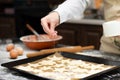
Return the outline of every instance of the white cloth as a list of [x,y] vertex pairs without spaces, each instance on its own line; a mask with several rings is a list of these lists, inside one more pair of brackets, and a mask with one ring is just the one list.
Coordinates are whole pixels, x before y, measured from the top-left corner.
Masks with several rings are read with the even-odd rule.
[[80,19],[83,18],[83,13],[88,5],[90,4],[90,0],[66,0],[66,1],[59,5],[57,9],[53,10],[59,13],[60,17],[60,23],[62,23],[70,19],[74,19],[72,18],[76,19]]

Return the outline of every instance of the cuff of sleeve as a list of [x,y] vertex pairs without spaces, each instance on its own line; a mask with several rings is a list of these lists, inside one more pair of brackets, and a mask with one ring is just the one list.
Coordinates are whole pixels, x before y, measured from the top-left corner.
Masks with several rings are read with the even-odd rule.
[[66,21],[67,21],[67,17],[62,10],[56,9],[54,11],[58,12],[60,21],[60,24]]

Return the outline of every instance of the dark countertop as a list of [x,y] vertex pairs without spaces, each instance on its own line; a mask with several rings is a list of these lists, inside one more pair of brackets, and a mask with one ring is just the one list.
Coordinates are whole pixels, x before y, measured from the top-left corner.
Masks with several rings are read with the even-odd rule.
[[[24,53],[21,57],[20,55],[17,59],[11,59],[9,58],[9,54],[6,50],[5,48],[7,43],[11,42],[9,41],[11,40],[6,40],[6,42],[4,41],[0,41],[0,64],[8,62],[22,59],[26,58],[26,53],[31,52],[35,52],[35,50],[31,50],[26,47],[23,43],[19,42],[15,43],[15,46],[19,46],[23,47],[24,51]],[[10,70],[4,67],[0,66],[0,80],[33,80],[28,78],[27,78],[20,75],[20,74]],[[85,51],[81,53],[80,54],[89,55],[99,57],[101,57],[114,60],[120,61],[120,55],[106,54],[99,52],[101,51],[93,50],[88,50],[90,51]],[[78,54],[80,53],[76,53]]]

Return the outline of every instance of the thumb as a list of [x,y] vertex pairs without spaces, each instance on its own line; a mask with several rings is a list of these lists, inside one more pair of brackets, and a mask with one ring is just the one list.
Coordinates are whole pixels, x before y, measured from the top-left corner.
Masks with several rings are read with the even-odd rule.
[[51,33],[54,33],[55,31],[55,27],[56,27],[55,23],[51,23],[50,26]]
[[53,22],[50,26],[51,36],[57,36],[57,31],[55,31],[55,28],[56,26]]

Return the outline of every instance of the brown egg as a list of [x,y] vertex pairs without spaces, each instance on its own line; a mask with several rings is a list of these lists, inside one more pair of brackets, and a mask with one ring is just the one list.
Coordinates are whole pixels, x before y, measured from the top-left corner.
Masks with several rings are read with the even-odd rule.
[[10,52],[10,58],[15,59],[18,57],[18,51],[16,49],[12,49]]
[[16,47],[15,50],[17,50],[18,54],[19,55],[23,55],[23,54],[24,51],[22,47]]
[[12,51],[10,50],[14,49],[15,45],[12,43],[10,43],[6,45],[6,50],[8,51]]

